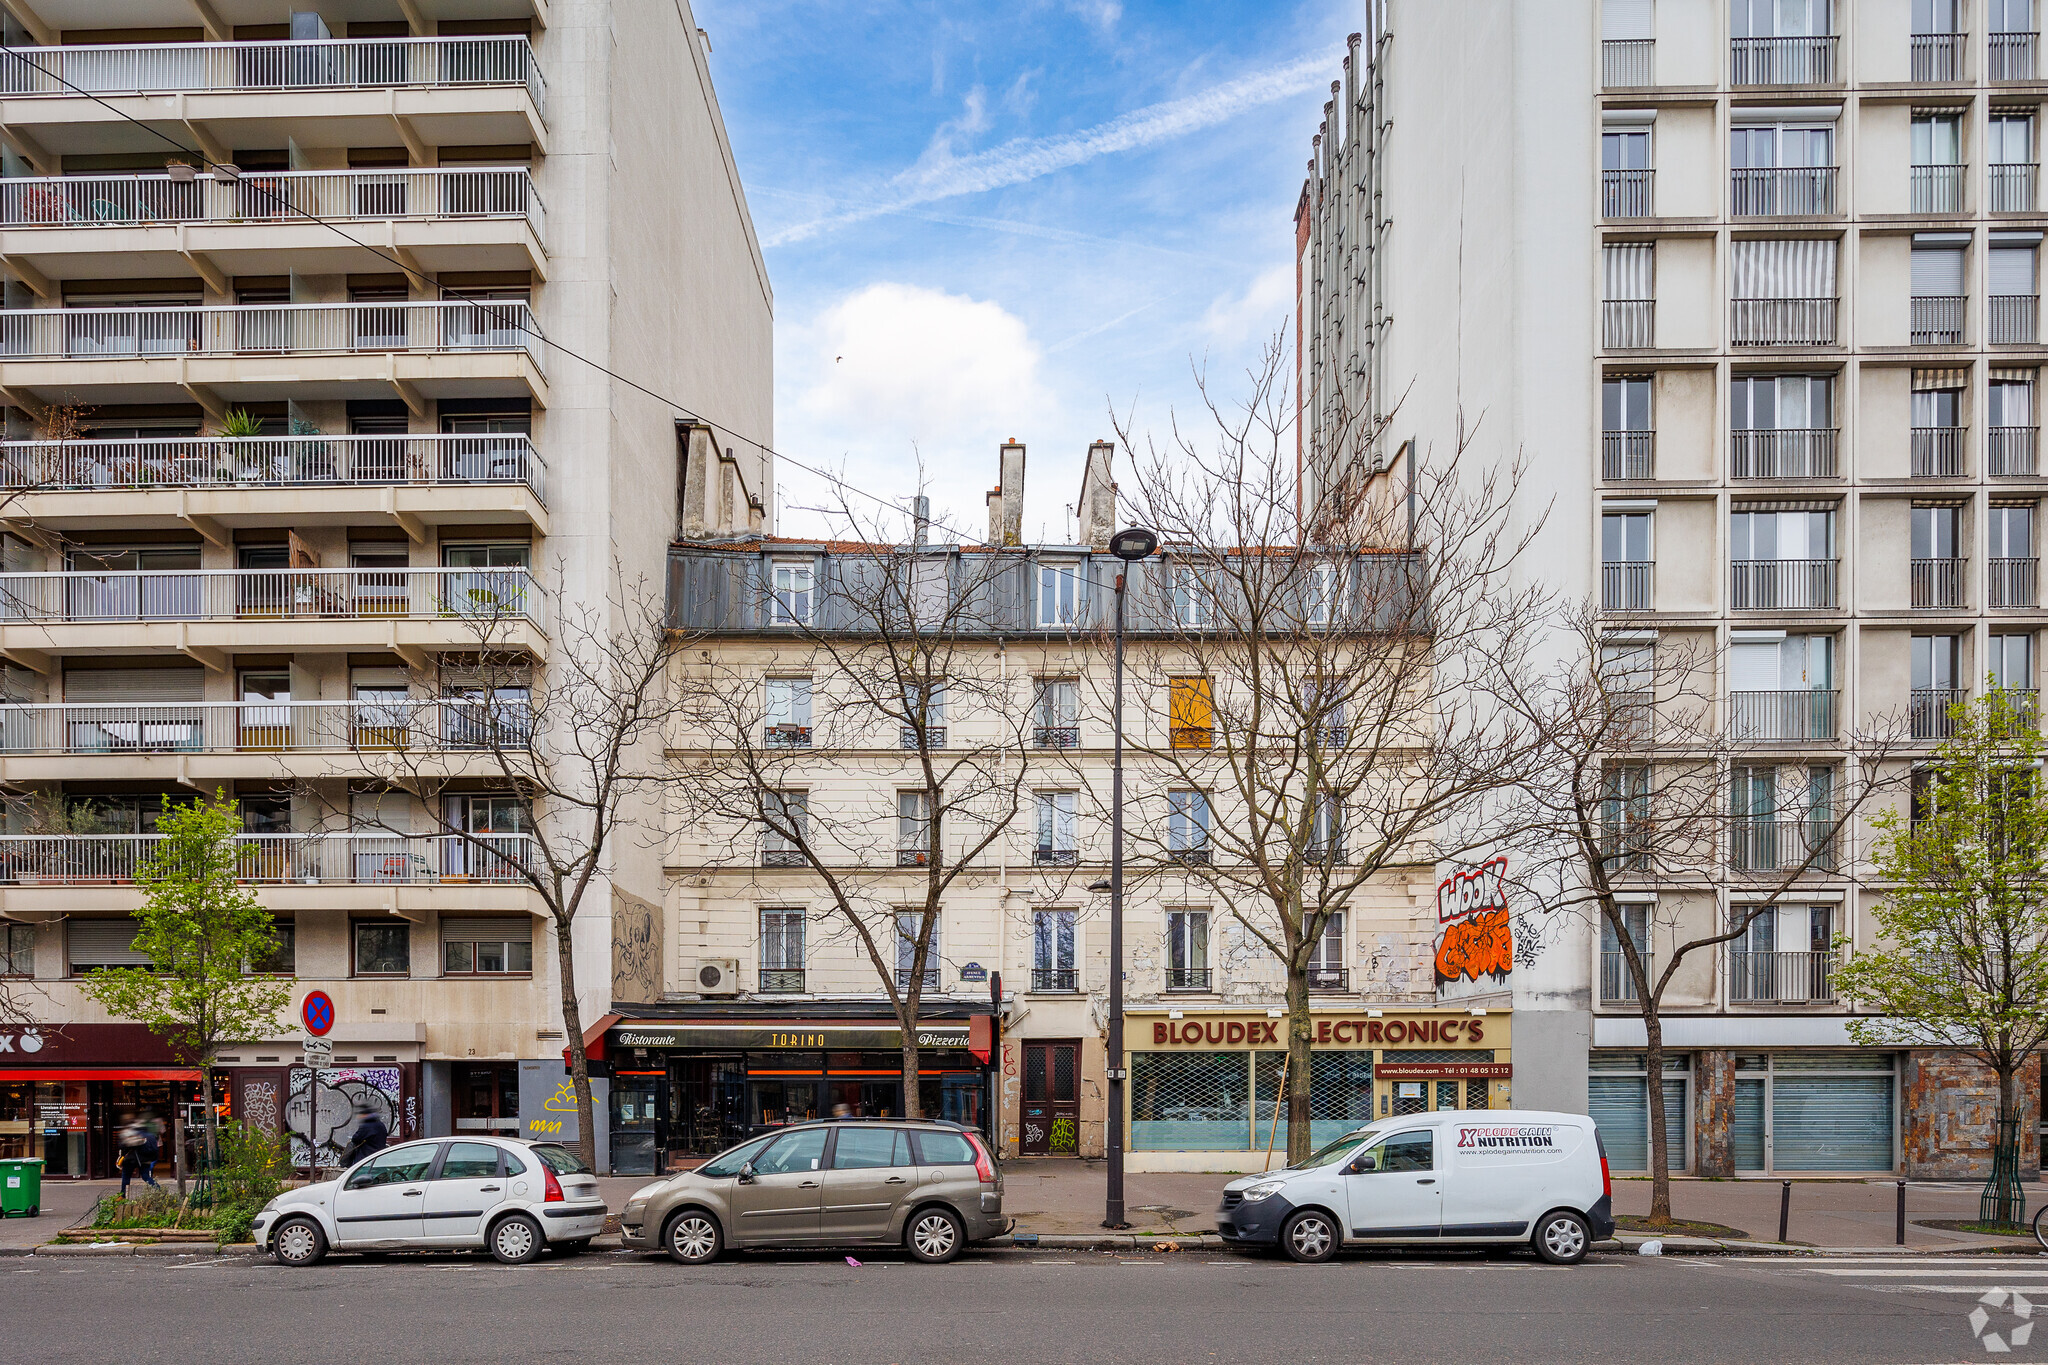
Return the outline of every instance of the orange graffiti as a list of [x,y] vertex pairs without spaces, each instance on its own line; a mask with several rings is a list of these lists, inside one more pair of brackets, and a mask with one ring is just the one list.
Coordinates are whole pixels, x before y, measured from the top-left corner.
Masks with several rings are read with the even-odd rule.
[[1507,909],[1500,908],[1483,912],[1447,928],[1435,959],[1435,975],[1439,986],[1465,977],[1475,981],[1488,974],[1504,981],[1512,969],[1514,956],[1512,930]]

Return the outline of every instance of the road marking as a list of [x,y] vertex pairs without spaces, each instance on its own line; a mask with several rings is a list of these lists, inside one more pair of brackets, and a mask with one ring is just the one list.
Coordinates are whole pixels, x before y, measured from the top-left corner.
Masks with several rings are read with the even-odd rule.
[[[1924,1277],[1936,1272],[1927,1267],[1913,1269],[1882,1269],[1812,1268],[1812,1273],[1837,1277],[1878,1278]],[[1944,1278],[1976,1278],[2009,1279],[2020,1277],[2040,1278],[2045,1272],[2041,1268],[2015,1269],[1962,1269],[1938,1272]]]

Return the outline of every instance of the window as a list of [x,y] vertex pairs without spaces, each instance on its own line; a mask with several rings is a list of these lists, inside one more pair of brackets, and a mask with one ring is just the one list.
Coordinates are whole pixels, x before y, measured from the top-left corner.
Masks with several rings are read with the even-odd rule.
[[1989,48],[1988,78],[1993,81],[2019,81],[2034,79],[2035,26],[2034,0],[1987,0],[1987,20]]
[[808,792],[789,789],[763,792],[764,850],[763,865],[770,867],[796,867],[805,865],[803,848],[808,838]]
[[[1739,1002],[1789,1002],[1833,1000],[1831,975],[1836,907],[1825,905],[1780,905],[1756,914],[1730,946],[1730,999]],[[1732,912],[1738,924],[1752,909],[1737,905]]]
[[2033,530],[2035,508],[2033,504],[1992,505],[1988,510],[1988,561],[1987,565],[1988,605],[1993,608],[2032,607],[2038,602],[2038,592]]
[[1035,682],[1034,713],[1034,744],[1038,747],[1064,749],[1078,746],[1078,683],[1070,679],[1040,679]]
[[1836,584],[1833,511],[1735,511],[1731,516],[1731,551],[1733,562],[1733,604],[1736,609],[1819,608],[1835,606]]
[[531,973],[533,965],[533,927],[530,920],[445,918],[441,920],[445,975],[498,975]]
[[1062,627],[1076,625],[1080,619],[1078,613],[1080,574],[1080,564],[1072,560],[1054,563],[1042,563],[1039,568],[1038,611],[1038,624],[1047,627]]
[[1739,740],[1771,739],[1810,740],[1835,737],[1834,637],[1827,635],[1789,634],[1777,640],[1738,640],[1730,646],[1729,667],[1733,727]]
[[1912,0],[1911,31],[1914,35],[1945,35],[1957,32],[1957,0]]
[[1730,130],[1732,210],[1736,216],[1820,215],[1834,213],[1835,169],[1832,124],[1798,126],[1738,123]]
[[[899,910],[896,914],[896,967],[897,987],[900,991],[909,989],[915,968],[918,937],[925,920],[925,912],[918,910]],[[936,990],[939,986],[939,963],[941,959],[941,939],[939,918],[932,914],[923,983],[923,990]]]
[[1962,211],[1963,167],[1960,162],[1962,132],[1960,116],[1944,114],[1912,118],[1911,123],[1911,211],[1926,213],[1953,213]]
[[1651,405],[1652,381],[1646,376],[1607,377],[1603,382],[1603,477],[1609,480],[1632,480],[1647,479],[1653,476],[1653,435]]
[[1988,675],[1992,686],[2009,691],[2029,692],[2034,688],[2034,636],[2030,634],[1994,634],[1989,637]]
[[1343,562],[1319,561],[1309,566],[1306,588],[1308,624],[1315,627],[1326,627],[1339,618],[1347,566]]
[[496,544],[448,545],[443,547],[443,564],[452,568],[495,569],[522,569],[530,566],[531,546],[526,541]]
[[753,1160],[757,1175],[774,1175],[816,1171],[822,1159],[828,1130],[824,1128],[809,1128],[781,1136]]
[[1075,936],[1076,911],[1070,910],[1037,910],[1033,914],[1033,955],[1031,988],[1035,991],[1072,991],[1078,988]]
[[[946,685],[942,682],[911,682],[904,685],[903,705],[904,713],[922,724],[924,747],[941,749],[946,743]],[[903,748],[917,750],[920,746],[918,725],[907,723],[901,727],[900,743]]]
[[849,1127],[840,1128],[834,1148],[833,1169],[874,1169],[909,1166],[912,1162],[904,1130]]
[[488,1143],[458,1141],[449,1144],[436,1179],[444,1180],[497,1178],[500,1167],[500,1149]]
[[808,677],[772,677],[765,680],[765,746],[770,747],[810,747],[812,736],[812,679]]
[[1628,128],[1603,131],[1601,142],[1603,185],[1602,215],[1609,218],[1648,217],[1652,211],[1651,136],[1649,128]]
[[1039,792],[1036,798],[1036,839],[1033,862],[1042,865],[1071,866],[1078,862],[1077,827],[1078,793],[1073,791]]
[[1652,579],[1651,518],[1649,513],[1607,513],[1601,517],[1602,547],[1602,604],[1605,609],[1620,611],[1648,610],[1652,604]]
[[1612,871],[1645,871],[1649,866],[1653,836],[1650,801],[1650,769],[1646,764],[1610,766],[1602,776],[1601,829],[1604,854]]
[[[1965,250],[1958,246],[1916,244],[1911,250],[1909,276],[1911,295],[1909,341],[1916,345],[1957,345],[1964,340],[1965,272]],[[1938,173],[1942,168],[1915,167],[1915,175]]]
[[345,1188],[353,1190],[418,1181],[424,1178],[438,1149],[438,1143],[424,1142],[393,1148],[376,1154],[349,1176]]
[[760,910],[759,987],[764,993],[800,991],[804,989],[806,912],[801,909],[784,908],[769,908]]
[[1731,341],[1738,346],[1771,346],[1833,344],[1835,338],[1837,315],[1837,243],[1828,239],[1802,238],[1737,241],[1731,245],[1732,321]]
[[1307,966],[1308,985],[1311,990],[1340,991],[1348,989],[1344,947],[1344,911],[1330,911],[1321,934],[1315,939]]
[[1178,861],[1196,863],[1207,862],[1209,857],[1209,804],[1204,793],[1194,790],[1177,790],[1168,792],[1168,856]]
[[34,975],[34,952],[35,926],[26,923],[0,923],[0,976],[17,977],[29,977]]
[[410,926],[404,923],[394,924],[359,921],[353,924],[355,974],[404,976],[410,973]]
[[1362,1156],[1373,1159],[1375,1173],[1406,1173],[1433,1170],[1433,1135],[1426,1130],[1389,1135],[1366,1149]]
[[1341,798],[1337,794],[1325,791],[1316,794],[1307,856],[1310,861],[1338,863],[1343,861],[1343,811]]
[[452,748],[479,749],[523,749],[532,739],[532,711],[530,687],[506,686],[493,688],[451,687],[444,702],[444,739]]
[[1823,765],[1739,766],[1732,770],[1731,811],[1733,822],[1730,857],[1737,870],[1764,871],[1830,870],[1833,865],[1832,769]]
[[1212,747],[1214,719],[1212,681],[1205,677],[1169,678],[1169,746],[1176,749],[1206,749]]
[[777,561],[772,566],[772,594],[771,623],[777,625],[806,625],[810,623],[814,596],[814,565],[809,561]]
[[2037,435],[2033,413],[2033,371],[2002,371],[1994,369],[1988,389],[1988,465],[1991,478],[2031,476],[2036,467]]
[[928,793],[921,790],[897,792],[897,862],[899,866],[927,866],[932,852],[933,833]]
[[1738,376],[1731,383],[1731,442],[1733,478],[1820,478],[1836,476],[1836,442],[1830,377],[1806,375]]
[[[1613,920],[1603,915],[1601,922],[1601,945],[1600,998],[1603,1003],[1618,1003],[1638,1000],[1639,994],[1633,974],[1629,970],[1621,939]],[[1649,925],[1650,905],[1643,903],[1624,903],[1617,906],[1627,933],[1627,940],[1642,960],[1645,971],[1654,983],[1654,972],[1648,956],[1650,946]]]
[[978,1159],[973,1144],[964,1136],[956,1132],[917,1130],[913,1135],[920,1159],[920,1165],[974,1165]]
[[1205,910],[1174,910],[1167,913],[1167,989],[1172,990],[1208,990],[1210,986],[1208,955],[1209,912]]
[[1170,569],[1170,595],[1176,622],[1185,627],[1200,629],[1212,624],[1213,607],[1210,590],[1196,566],[1176,565]]
[[261,958],[251,963],[250,973],[289,976],[295,974],[295,925],[292,920],[273,920],[274,940],[272,950]]
[[1606,244],[1602,249],[1603,291],[1603,339],[1605,346],[1618,349],[1641,348],[1653,345],[1654,299],[1654,247],[1647,243]]
[[1911,639],[1911,732],[1914,739],[1943,739],[1953,734],[1953,724],[1949,716],[1949,708],[1962,700],[1964,695],[1959,683],[1960,637],[1952,634],[1914,635]]
[[2033,145],[2033,116],[2027,113],[1994,110],[1987,124],[1987,149],[1992,211],[1997,212],[2024,212],[2033,210],[2036,185]]
[[1830,33],[1830,0],[1733,0],[1731,11],[1732,33],[1736,38],[1811,37],[1825,36]]
[[2031,344],[2037,339],[2037,290],[2036,253],[2034,245],[2001,242],[1995,235],[1988,256],[1988,292],[1989,342],[1994,345]]

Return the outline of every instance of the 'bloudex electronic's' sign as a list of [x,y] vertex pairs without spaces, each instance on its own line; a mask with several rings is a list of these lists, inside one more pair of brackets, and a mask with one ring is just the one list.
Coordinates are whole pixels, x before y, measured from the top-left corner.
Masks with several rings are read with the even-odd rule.
[[[1314,1020],[1314,1047],[1360,1047],[1432,1044],[1439,1046],[1486,1046],[1486,1019],[1471,1017],[1374,1019],[1318,1016]],[[1154,1046],[1258,1047],[1283,1045],[1284,1019],[1191,1019],[1153,1021],[1152,1042]]]

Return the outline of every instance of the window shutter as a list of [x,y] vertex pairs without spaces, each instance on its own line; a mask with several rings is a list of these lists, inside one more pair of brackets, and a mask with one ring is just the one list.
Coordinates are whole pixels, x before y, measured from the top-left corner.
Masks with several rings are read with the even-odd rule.
[[1780,643],[1737,643],[1730,646],[1730,691],[1770,691],[1779,689],[1781,677],[1780,667],[1781,661]]
[[139,926],[131,916],[115,919],[93,920],[73,919],[68,922],[67,931],[69,960],[74,968],[94,966],[149,966],[149,959],[135,950],[133,945]]
[[1170,681],[1169,709],[1169,726],[1174,729],[1210,730],[1213,724],[1213,702],[1210,678],[1177,678]]
[[76,704],[113,705],[156,703],[198,703],[204,700],[204,668],[170,668],[116,669],[75,669],[66,671],[63,678],[64,701]]
[[1913,297],[1957,297],[1964,294],[1964,250],[1957,248],[1929,248],[1915,247],[1911,253],[1911,288]]
[[1603,246],[1604,298],[1608,301],[1638,301],[1653,299],[1653,245],[1646,243],[1624,243]]
[[1989,294],[1996,296],[2021,296],[2035,294],[2035,253],[2032,247],[1994,248],[1989,252]]
[[1734,297],[1741,299],[1816,299],[1836,297],[1836,243],[1831,240],[1798,239],[1790,240],[1741,241],[1733,244],[1733,273]]
[[1602,0],[1602,39],[1609,41],[1644,40],[1652,39],[1654,34],[1652,0]]
[[440,922],[442,942],[507,941],[531,942],[534,934],[534,916],[522,915],[505,917],[443,917]]

